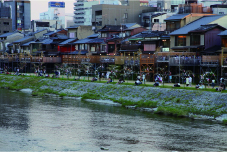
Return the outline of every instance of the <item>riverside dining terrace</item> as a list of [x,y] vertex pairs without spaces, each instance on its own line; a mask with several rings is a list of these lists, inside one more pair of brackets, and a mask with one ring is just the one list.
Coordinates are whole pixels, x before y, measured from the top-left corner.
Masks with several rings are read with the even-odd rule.
[[[115,65],[126,66],[132,69],[138,68],[138,71],[134,71],[134,74],[145,74],[148,81],[154,81],[154,75],[160,73],[159,68],[164,67],[166,72],[170,70],[173,76],[179,76],[182,69],[190,70],[196,75],[200,75],[207,71],[214,71],[217,78],[222,76],[221,72],[220,74],[221,69],[224,74],[225,72],[223,67],[227,67],[227,55],[223,55],[223,59],[221,55],[208,55],[196,56],[196,52],[157,52],[154,54],[141,54],[136,56],[132,56],[100,55],[91,55],[93,54],[85,55],[62,55],[57,57],[53,57],[35,56],[19,54],[1,55],[0,58],[0,65],[2,70],[6,68],[10,72],[14,72],[15,67],[20,67],[20,71],[24,73],[29,72],[34,72],[34,64],[43,66],[49,73],[53,73],[55,69],[54,64],[64,64],[75,67],[80,64],[93,64],[94,71],[98,66],[104,65],[104,67],[108,67],[110,65]],[[107,71],[109,69],[103,69]],[[225,74],[222,75],[225,76]]]

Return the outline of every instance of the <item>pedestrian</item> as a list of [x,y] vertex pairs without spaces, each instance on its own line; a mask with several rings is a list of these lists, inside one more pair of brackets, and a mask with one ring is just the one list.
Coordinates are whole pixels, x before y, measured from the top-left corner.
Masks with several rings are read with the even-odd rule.
[[17,75],[19,75],[19,68],[17,68],[16,76]]
[[189,76],[189,86],[192,87],[192,78],[193,77]]
[[172,76],[170,70],[169,73],[169,82],[172,83]]
[[186,86],[189,86],[189,77],[186,77]]
[[213,78],[212,82],[211,87],[212,85],[213,90],[215,85],[215,80]]

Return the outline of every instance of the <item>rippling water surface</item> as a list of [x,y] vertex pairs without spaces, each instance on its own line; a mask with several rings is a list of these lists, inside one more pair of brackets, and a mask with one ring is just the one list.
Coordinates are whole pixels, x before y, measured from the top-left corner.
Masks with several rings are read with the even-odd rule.
[[194,121],[189,119],[177,118],[154,115],[148,113],[125,109],[114,104],[108,104],[104,102],[93,102],[83,101],[76,99],[36,98],[28,94],[20,92],[14,92],[6,90],[0,90],[0,150],[9,151],[42,151],[46,150],[51,151],[99,151],[103,148],[112,151],[143,151],[147,150],[151,151],[162,150],[193,150],[200,151],[227,150],[227,126],[206,121]]

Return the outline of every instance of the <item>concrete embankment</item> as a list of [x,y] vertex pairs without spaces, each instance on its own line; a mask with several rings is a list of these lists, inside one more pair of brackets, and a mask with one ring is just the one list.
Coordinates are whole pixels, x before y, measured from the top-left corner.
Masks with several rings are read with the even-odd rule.
[[14,90],[29,89],[33,90],[31,95],[44,96],[44,98],[46,94],[55,94],[61,97],[67,96],[76,97],[81,97],[84,99],[95,99],[110,100],[119,103],[123,106],[127,108],[131,108],[148,111],[156,113],[178,116],[183,117],[189,117],[195,119],[207,119],[220,122],[227,123],[227,95],[226,93],[198,90],[189,90],[173,88],[150,87],[144,86],[124,85],[110,84],[94,82],[90,82],[76,81],[66,80],[47,78],[31,77],[19,76],[12,76],[0,75],[0,87]]

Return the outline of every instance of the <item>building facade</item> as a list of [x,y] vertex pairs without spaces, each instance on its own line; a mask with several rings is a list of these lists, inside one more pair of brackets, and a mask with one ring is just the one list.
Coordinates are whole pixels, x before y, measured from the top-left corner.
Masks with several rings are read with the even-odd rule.
[[156,7],[154,7],[140,6],[140,1],[128,1],[128,5],[109,5],[105,4],[97,5],[92,6],[92,25],[95,26],[114,25],[118,25],[126,23],[140,23],[141,21],[141,13],[142,15],[143,11],[150,12],[154,12],[157,10]]
[[64,28],[66,27],[65,18],[65,2],[58,2],[50,1],[52,2],[48,2],[48,11],[46,12],[40,13],[40,19],[43,20],[57,20],[63,29]]
[[26,30],[30,29],[31,23],[31,10],[30,1],[26,1],[18,0],[17,1],[13,0],[8,0],[3,2],[5,7],[10,7],[11,9],[12,27],[12,29],[13,31],[18,30]]

